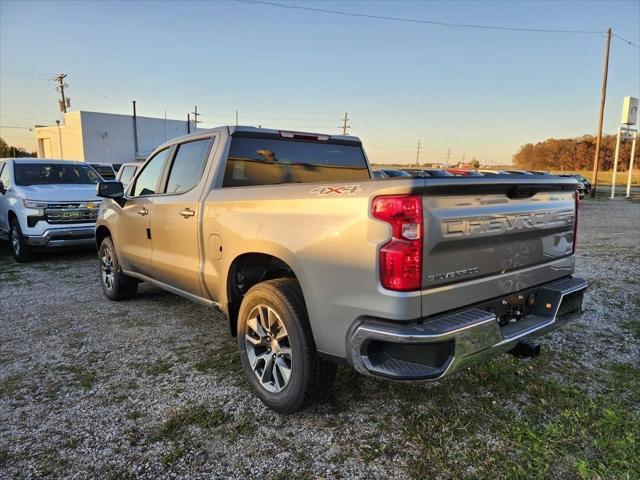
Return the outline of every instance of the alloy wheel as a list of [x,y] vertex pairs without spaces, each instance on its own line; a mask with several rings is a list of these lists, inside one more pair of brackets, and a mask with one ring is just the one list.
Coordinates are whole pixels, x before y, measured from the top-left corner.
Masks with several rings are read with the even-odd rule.
[[245,339],[246,350],[250,366],[263,388],[272,393],[278,393],[285,389],[291,379],[292,365],[292,351],[287,331],[281,318],[273,308],[261,304],[252,309],[246,322]]
[[103,251],[101,261],[101,266],[102,280],[104,285],[107,290],[111,291],[113,288],[114,276],[113,261],[111,252],[108,248],[104,248]]
[[21,251],[20,242],[20,236],[16,226],[14,226],[11,230],[11,244],[15,255],[18,256],[20,255],[20,249]]

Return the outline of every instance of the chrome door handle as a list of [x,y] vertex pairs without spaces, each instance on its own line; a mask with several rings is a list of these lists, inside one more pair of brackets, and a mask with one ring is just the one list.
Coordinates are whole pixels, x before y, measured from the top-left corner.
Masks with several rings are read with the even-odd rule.
[[188,208],[178,213],[185,218],[191,217],[195,215],[195,211],[192,210]]
[[139,215],[144,216],[148,214],[149,213],[147,209],[143,207],[142,208],[137,211],[137,212]]

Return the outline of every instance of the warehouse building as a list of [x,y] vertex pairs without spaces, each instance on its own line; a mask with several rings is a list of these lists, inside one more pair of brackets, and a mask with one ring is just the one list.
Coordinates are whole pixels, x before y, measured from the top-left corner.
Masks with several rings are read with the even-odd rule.
[[144,159],[159,145],[171,139],[194,131],[193,124],[188,125],[187,121],[126,115],[81,111],[64,113],[64,121],[55,126],[39,126],[35,128],[38,158],[51,158],[88,161],[94,163],[103,163],[120,164]]

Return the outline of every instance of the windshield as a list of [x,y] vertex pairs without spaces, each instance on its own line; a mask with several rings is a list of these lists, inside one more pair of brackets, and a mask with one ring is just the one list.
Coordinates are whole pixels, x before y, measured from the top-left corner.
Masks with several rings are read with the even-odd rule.
[[53,163],[25,163],[15,165],[15,184],[21,186],[61,184],[96,184],[100,179],[98,175],[88,165]]

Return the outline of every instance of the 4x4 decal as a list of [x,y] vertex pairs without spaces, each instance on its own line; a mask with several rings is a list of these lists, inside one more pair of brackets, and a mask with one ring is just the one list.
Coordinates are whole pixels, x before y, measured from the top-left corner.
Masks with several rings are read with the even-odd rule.
[[335,187],[333,186],[323,186],[314,188],[309,192],[319,195],[326,195],[337,194],[335,195],[347,194],[352,195],[361,190],[360,185],[344,185]]

